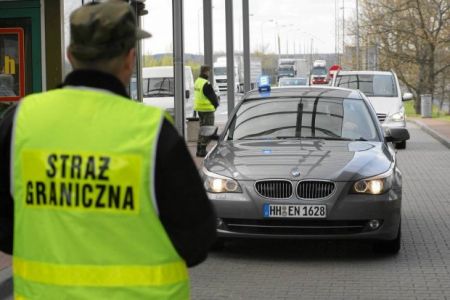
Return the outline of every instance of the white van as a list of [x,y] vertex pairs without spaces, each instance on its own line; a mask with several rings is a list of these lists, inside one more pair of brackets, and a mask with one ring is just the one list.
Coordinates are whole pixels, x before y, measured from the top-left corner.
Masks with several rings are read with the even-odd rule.
[[[334,86],[360,90],[368,98],[374,109],[381,124],[384,129],[397,127],[406,128],[405,112],[403,102],[414,99],[411,93],[401,94],[400,84],[395,73],[391,71],[339,71],[332,81],[332,86]],[[406,146],[406,141],[395,144],[397,149],[404,149]]]
[[[160,67],[145,67],[142,72],[143,82],[143,100],[144,104],[156,106],[165,109],[172,115],[174,115],[174,73],[173,66],[164,66]],[[185,82],[184,86],[185,90],[185,107],[186,115],[193,109],[194,88],[194,83],[192,71],[190,66],[185,66]]]

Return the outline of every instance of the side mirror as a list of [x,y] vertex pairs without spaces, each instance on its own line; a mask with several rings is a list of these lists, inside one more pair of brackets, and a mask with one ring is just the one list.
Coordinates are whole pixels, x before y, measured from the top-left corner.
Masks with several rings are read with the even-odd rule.
[[385,138],[386,142],[400,142],[404,141],[409,140],[410,136],[408,130],[405,128],[389,128],[386,133],[387,135]]
[[413,99],[413,94],[411,93],[404,93],[402,99],[402,101],[408,101]]
[[186,99],[189,99],[190,95],[190,91],[188,89],[187,91],[186,89],[185,94]]

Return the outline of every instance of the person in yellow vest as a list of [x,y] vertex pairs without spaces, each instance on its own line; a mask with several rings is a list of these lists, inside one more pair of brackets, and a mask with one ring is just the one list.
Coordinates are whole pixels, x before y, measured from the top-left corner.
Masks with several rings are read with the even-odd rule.
[[212,127],[214,126],[214,113],[219,104],[217,96],[212,86],[208,80],[210,73],[210,67],[206,65],[201,65],[200,74],[196,80],[194,86],[194,110],[199,114],[200,130],[198,139],[196,157],[205,157],[207,152],[206,148],[212,137],[215,133],[211,132],[205,134],[207,126]]
[[15,107],[4,113],[0,126],[0,150],[2,154],[0,165],[0,250],[13,254],[13,277],[15,299],[189,299],[189,281],[187,268],[202,262],[215,238],[215,215],[183,138],[179,136],[161,109],[129,100],[125,86],[129,83],[134,66],[136,41],[151,36],[138,28],[133,11],[125,1],[110,0],[98,4],[86,5],[74,11],[70,17],[71,39],[67,54],[74,70],[67,76],[61,88],[46,92],[27,96]]

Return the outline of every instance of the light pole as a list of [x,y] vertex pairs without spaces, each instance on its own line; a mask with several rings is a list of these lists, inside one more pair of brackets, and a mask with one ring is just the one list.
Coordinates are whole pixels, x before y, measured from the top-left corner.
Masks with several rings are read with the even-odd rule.
[[200,22],[200,13],[203,9],[204,8],[200,8],[197,10],[198,24],[198,50],[200,56],[201,54],[201,39]]
[[[239,31],[238,42],[239,42],[238,46],[238,50],[241,50],[243,53],[243,48],[241,42],[242,44],[243,38],[243,31],[242,33],[243,28],[243,24],[244,20],[243,16],[239,16],[239,22],[238,27]],[[249,14],[249,17],[253,17],[254,16],[253,14]]]
[[278,21],[274,20],[275,26],[276,24],[277,32],[277,39],[278,55],[278,59],[279,61],[281,57],[280,44],[280,34]]
[[261,47],[261,51],[264,55],[264,33],[263,28],[265,23],[274,22],[274,20],[273,19],[269,19],[271,20],[262,21],[261,26],[261,43],[262,43]]
[[360,1],[356,0],[356,62],[357,60],[356,64],[357,70],[360,70],[360,49],[359,43],[360,45],[359,36],[359,2]]
[[344,0],[342,2],[343,7],[342,5],[342,31],[343,39],[342,37],[343,49],[343,54],[345,51],[345,9]]
[[[289,52],[289,40],[290,39],[286,38],[286,53],[288,56]],[[292,27],[294,25],[292,24],[285,24],[280,26],[282,28]]]

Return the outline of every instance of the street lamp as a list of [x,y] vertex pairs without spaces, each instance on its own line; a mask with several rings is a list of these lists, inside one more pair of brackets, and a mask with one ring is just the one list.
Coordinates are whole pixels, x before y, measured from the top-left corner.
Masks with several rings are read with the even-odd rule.
[[202,7],[197,10],[198,24],[198,51],[200,56],[201,54],[201,38],[202,34],[201,36],[200,23],[200,13],[203,9],[203,7]]
[[[289,38],[286,38],[286,54],[289,54]],[[287,24],[281,25],[281,28],[286,28],[294,26],[294,24],[290,23],[291,24]],[[289,32],[289,30],[285,31],[288,32]]]
[[261,47],[261,51],[264,55],[264,33],[263,28],[265,23],[274,22],[274,20],[272,19],[264,21],[261,24],[261,43],[262,43]]
[[342,0],[342,7],[339,9],[342,9],[342,57],[344,57],[345,47],[345,9],[344,0]]

